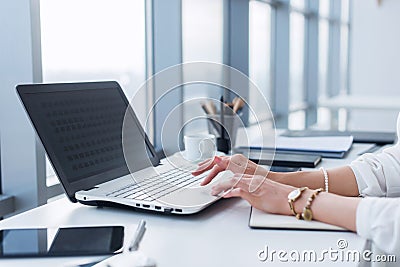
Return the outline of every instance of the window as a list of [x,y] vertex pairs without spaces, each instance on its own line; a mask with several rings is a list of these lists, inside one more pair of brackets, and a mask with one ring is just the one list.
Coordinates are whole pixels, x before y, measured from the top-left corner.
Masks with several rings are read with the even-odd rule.
[[[118,81],[129,99],[134,96],[135,92],[145,80],[145,1],[117,0],[61,0],[57,1],[49,0],[41,0],[40,4],[43,82],[62,82],[83,81],[114,80]],[[146,117],[146,101],[135,101],[134,107],[142,124]],[[47,186],[57,182],[51,166],[47,161]]]
[[194,61],[209,61],[222,63],[223,59],[223,0],[204,0],[200,1],[196,0],[182,0],[182,46],[183,62]]
[[304,10],[306,6],[306,0],[291,0],[290,3],[290,5],[294,8],[298,10]]
[[342,93],[348,93],[349,91],[348,71],[349,65],[349,38],[350,4],[350,0],[342,0],[341,11],[341,25],[340,34],[341,32],[340,39],[340,74],[341,78],[340,91]]
[[306,67],[305,58],[307,52],[306,49],[306,25],[308,17],[306,15],[306,0],[290,0],[290,14],[289,19],[290,21],[289,50],[289,123],[288,127],[291,129],[303,129],[305,126],[305,111],[307,99],[305,93],[305,76],[307,71]]
[[[327,0],[319,0],[319,7],[318,17],[319,29],[319,98],[327,98],[339,94],[345,94],[349,92],[349,49],[350,21],[350,8],[351,0],[343,0],[339,1]],[[325,128],[329,127],[330,123],[330,116],[327,110],[322,108],[318,110],[318,124]]]
[[304,15],[293,11],[290,15],[290,68],[290,106],[296,106],[296,104],[302,104],[305,99],[304,92],[304,67],[305,38],[305,19]]
[[327,85],[328,67],[329,31],[329,22],[328,18],[329,14],[329,0],[320,0],[319,3],[319,16],[320,16],[318,24],[319,30],[319,36],[318,40],[319,52],[318,50],[319,56],[318,68],[319,88],[319,92],[320,96],[326,96],[327,92]]
[[[204,61],[223,63],[223,0],[182,0],[182,52],[183,62]],[[185,108],[183,116],[185,121],[189,120],[197,116],[202,116],[204,113],[201,107],[202,100],[198,101],[193,99],[207,97],[219,99],[221,92],[219,86],[201,83],[184,85],[183,97],[183,101],[191,101],[187,108]],[[197,120],[185,126],[185,131],[207,131],[207,124],[206,120]]]
[[[306,0],[268,1],[253,0],[249,2],[249,76],[258,85],[273,107],[276,122],[278,127],[287,127],[291,129],[303,129],[317,122],[317,113],[318,97],[335,94],[348,91],[349,35],[351,10],[350,9],[351,0],[324,0],[318,1]],[[250,102],[257,111],[262,109],[250,91]]]
[[[272,13],[273,11],[271,5],[263,2],[255,1],[250,1],[249,4],[249,77],[256,85],[267,101],[271,104],[272,96],[272,74],[271,70],[272,60],[271,55],[272,19]],[[265,120],[269,114],[266,112],[265,101],[259,97],[260,95],[256,92],[249,91],[249,101],[259,120]],[[250,116],[250,123],[255,123],[255,121],[251,121],[254,117]]]

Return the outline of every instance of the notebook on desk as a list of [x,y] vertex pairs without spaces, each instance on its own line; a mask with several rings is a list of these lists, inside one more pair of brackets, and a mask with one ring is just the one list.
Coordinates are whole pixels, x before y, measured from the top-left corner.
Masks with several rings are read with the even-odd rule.
[[233,149],[235,153],[239,153],[244,155],[252,161],[258,164],[271,166],[290,167],[301,168],[299,167],[314,168],[321,162],[321,156],[314,154],[309,154],[295,153],[272,151],[261,149],[251,149],[243,147]]
[[292,216],[280,215],[272,214],[264,212],[252,207],[249,220],[249,227],[257,229],[285,229],[308,230],[331,231],[349,231],[345,229],[337,226],[336,226],[316,221],[309,221],[299,220]]
[[245,146],[239,145],[236,147],[240,149],[261,150],[267,152],[280,152],[301,154],[308,155],[319,155],[328,158],[343,158],[351,148],[353,141],[353,136],[327,136],[305,137],[288,137],[277,135],[274,144],[265,145],[266,143],[262,136],[258,136],[251,138]]
[[392,144],[396,142],[397,137],[395,132],[382,132],[360,131],[345,131],[323,130],[288,130],[281,134],[281,136],[290,137],[307,137],[330,136],[353,136],[353,143],[376,143],[377,145],[381,145]]

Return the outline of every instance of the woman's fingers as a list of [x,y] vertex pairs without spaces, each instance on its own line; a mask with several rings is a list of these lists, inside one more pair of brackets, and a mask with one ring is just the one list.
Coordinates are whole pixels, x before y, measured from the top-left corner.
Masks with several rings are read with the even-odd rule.
[[228,191],[239,188],[245,192],[250,193],[250,194],[255,192],[262,184],[267,179],[264,177],[245,174],[235,174],[232,178],[226,181],[216,184],[212,189],[212,194],[215,195],[219,194],[223,191],[227,192]]
[[217,165],[217,164],[221,166],[223,169],[227,168],[223,166],[229,165],[227,163],[229,160],[229,158],[225,156],[219,157],[220,156],[216,156],[212,158],[204,161],[198,164],[198,168],[194,171],[193,170],[192,175],[196,176],[200,174],[213,168],[213,166]]
[[243,173],[250,174],[254,174],[255,170],[257,165],[249,160],[245,157],[244,156],[239,154],[236,154],[232,156],[230,161],[229,164],[228,169],[235,173],[236,173],[245,174]]
[[217,162],[229,160],[230,157],[226,156],[214,156],[214,157],[207,159],[199,163],[198,165],[201,166],[209,164],[217,163]]
[[224,169],[223,169],[218,165],[214,165],[214,166],[211,170],[210,172],[206,177],[201,183],[200,185],[202,186],[206,185],[212,181],[215,177],[216,176],[217,176],[219,172],[224,171]]
[[[207,170],[211,170],[210,172],[206,177],[201,183],[201,185],[206,185],[212,181],[218,174],[220,172],[226,170],[229,163],[229,157],[218,157],[216,156],[213,161],[214,163],[210,169],[208,166]],[[193,173],[193,175],[197,175],[201,173],[196,172]],[[200,172],[202,173],[203,172],[205,171]]]
[[237,181],[236,181],[234,177],[231,178],[231,179],[224,181],[221,182],[217,184],[212,187],[212,191],[211,194],[213,195],[217,195],[221,193],[221,192],[225,192],[232,189],[235,185]]
[[258,165],[250,161],[244,156],[239,154],[236,154],[230,157],[226,156],[216,156],[211,159],[206,160],[198,164],[198,168],[191,173],[196,176],[200,174],[211,169],[215,165],[219,165],[222,169],[226,169],[230,170],[235,173],[241,173],[254,174],[258,166]]
[[223,195],[224,198],[239,197],[240,197],[251,203],[251,195],[250,193],[246,191],[241,188],[234,188]]
[[[201,185],[206,185],[212,181],[218,174],[220,172],[225,170],[229,170],[236,174],[241,175],[245,174],[248,175],[249,173],[254,174],[255,170],[257,165],[252,163],[246,158],[242,155],[237,154],[230,157],[226,156],[218,157],[220,156],[215,156],[214,158],[203,161],[204,162],[199,163],[198,168],[191,173],[196,176],[207,171],[211,170],[207,176],[201,183]],[[249,179],[252,176],[250,175],[248,176],[241,176]]]
[[223,181],[219,183],[212,187],[212,195],[216,195],[224,191],[226,191],[225,192],[234,188],[241,188],[245,190],[247,190],[249,184],[251,180],[250,175],[247,175],[235,174],[231,179]]
[[211,169],[215,164],[215,157],[210,159],[209,159],[202,162],[198,164],[198,166],[196,170],[192,172],[192,175],[196,176],[202,173]]

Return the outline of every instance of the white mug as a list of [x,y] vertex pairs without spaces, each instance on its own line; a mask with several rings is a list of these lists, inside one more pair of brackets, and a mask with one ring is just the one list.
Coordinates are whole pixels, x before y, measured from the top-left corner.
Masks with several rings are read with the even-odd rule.
[[211,158],[215,155],[216,151],[216,139],[214,135],[210,134],[194,134],[190,135],[184,135],[184,143],[185,147],[184,158],[187,160],[194,162],[206,159]]

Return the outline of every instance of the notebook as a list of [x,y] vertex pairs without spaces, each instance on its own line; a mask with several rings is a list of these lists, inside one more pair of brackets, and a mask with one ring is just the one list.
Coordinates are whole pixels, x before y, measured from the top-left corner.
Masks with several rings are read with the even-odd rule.
[[299,220],[292,216],[280,215],[272,214],[264,212],[252,207],[251,210],[249,222],[249,227],[257,229],[285,229],[308,230],[312,230],[335,231],[347,231],[349,230],[340,227],[316,221],[309,221]]
[[252,161],[258,164],[263,165],[268,165],[286,167],[294,167],[298,168],[302,167],[311,168],[315,168],[321,161],[321,156],[316,154],[309,154],[295,153],[276,151],[276,152],[264,150],[243,148],[239,147],[234,149],[234,153],[240,153],[244,155]]
[[375,143],[382,146],[388,144],[392,144],[396,141],[397,137],[395,132],[382,132],[360,131],[344,131],[322,130],[300,130],[296,131],[292,130],[288,130],[281,134],[281,136],[292,137],[306,137],[329,136],[353,136],[353,143]]
[[[248,149],[257,150],[255,149],[266,151],[273,151],[289,153],[293,153],[309,155],[319,155],[323,157],[330,158],[343,158],[351,148],[353,141],[353,136],[345,136],[303,137],[293,137],[277,136],[275,140],[275,148],[271,147],[265,147],[262,140],[252,140],[251,145]],[[247,148],[245,147],[239,147],[242,148]]]

